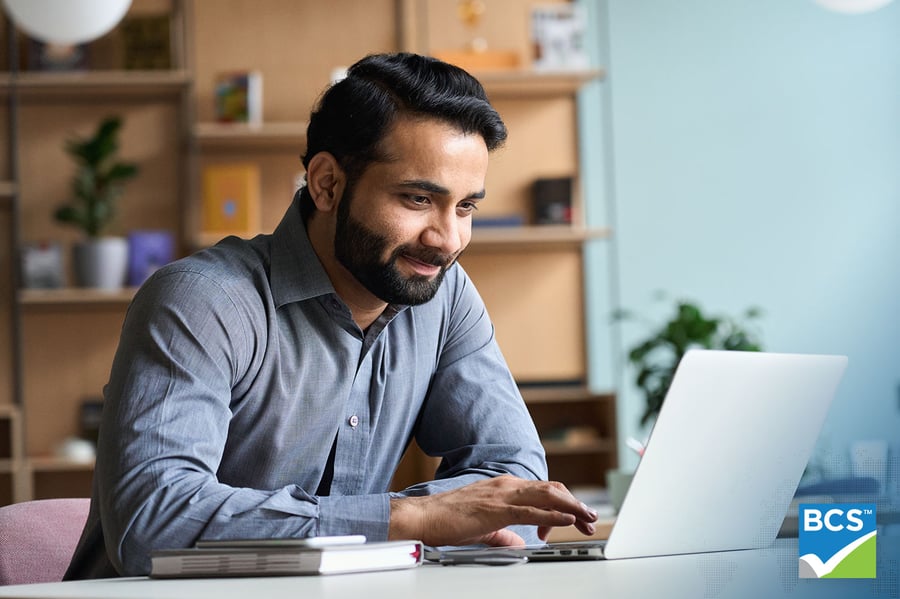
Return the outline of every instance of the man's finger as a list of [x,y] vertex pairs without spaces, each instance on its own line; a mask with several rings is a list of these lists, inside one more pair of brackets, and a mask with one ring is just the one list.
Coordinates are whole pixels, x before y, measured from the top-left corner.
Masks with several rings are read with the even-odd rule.
[[532,525],[553,527],[562,526],[568,526],[576,523],[577,519],[575,515],[565,512],[530,506],[510,506],[509,512],[511,524],[528,524]]
[[488,535],[482,539],[482,542],[490,546],[500,547],[505,546],[521,546],[526,544],[523,538],[514,532],[507,529],[500,529]]
[[551,481],[551,482],[535,485],[530,485],[520,489],[515,502],[521,505],[529,505],[551,510],[564,512],[572,514],[579,520],[594,522],[598,517],[597,512],[591,509],[572,495],[561,483]]

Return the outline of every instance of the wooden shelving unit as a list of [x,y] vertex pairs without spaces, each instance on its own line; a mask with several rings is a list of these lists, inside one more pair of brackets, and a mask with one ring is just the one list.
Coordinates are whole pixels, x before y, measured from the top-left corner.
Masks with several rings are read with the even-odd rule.
[[[143,99],[180,93],[192,81],[189,72],[185,70],[157,71],[126,71],[95,71],[64,73],[38,72],[24,72],[16,75],[15,84],[17,92],[21,100],[62,98],[67,99],[75,95],[82,97],[98,97],[103,98],[129,96]],[[12,75],[8,72],[0,72],[0,95],[8,94],[12,85]]]
[[[484,298],[495,325],[500,345],[519,383],[585,381],[586,375],[583,292],[583,254],[585,246],[609,238],[610,230],[586,228],[578,185],[578,127],[575,96],[585,84],[605,77],[602,68],[547,72],[527,69],[474,72],[511,131],[508,144],[493,157],[487,180],[488,196],[481,212],[486,216],[517,216],[531,223],[531,185],[536,177],[573,177],[573,224],[560,226],[474,227],[472,240],[461,261]],[[307,110],[293,111],[296,104],[310,108],[327,83],[326,75],[336,63],[345,65],[362,54],[322,61],[315,55],[306,70],[313,75],[298,83],[296,95],[270,93],[269,81],[284,74],[283,62],[240,42],[228,47],[217,41],[238,26],[234,21],[197,5],[199,37],[209,43],[197,51],[197,122],[191,130],[198,172],[194,176],[195,193],[199,187],[199,173],[205,165],[241,160],[258,163],[263,181],[262,233],[271,231],[286,207],[291,169],[300,170],[297,157],[305,152],[305,135]],[[551,476],[565,482],[603,484],[604,469],[617,466],[614,399],[600,398],[582,389],[557,388],[523,392],[528,406],[543,432],[566,425],[553,420],[557,414],[594,428],[596,437],[578,446],[546,438]],[[262,127],[238,127],[211,122],[211,90],[205,80],[226,67],[228,58],[255,56],[252,65],[263,73],[265,96]],[[402,49],[429,54],[430,42],[443,35],[447,24],[456,19],[453,4],[402,0],[393,6],[397,10],[396,35]],[[486,37],[496,33],[510,47],[520,46],[526,58],[530,47],[526,29],[511,35],[508,22],[527,22],[518,15],[507,15],[490,8],[482,29]],[[194,248],[206,247],[218,241],[223,234],[205,235],[197,227],[188,234]],[[274,34],[285,27],[294,9],[281,2],[281,22],[266,21],[266,30]],[[432,472],[435,461],[422,459],[409,480],[421,480]],[[345,28],[370,39],[372,30],[349,18]],[[294,161],[278,163],[276,151],[289,150]],[[319,13],[317,24],[323,28],[332,16]],[[510,11],[528,11],[527,5],[510,7]],[[379,10],[374,4],[367,12],[370,16]]]
[[598,69],[587,69],[585,70],[554,71],[519,70],[511,71],[489,71],[473,73],[481,82],[489,96],[495,98],[521,97],[537,98],[573,94],[577,92],[586,82],[604,77],[605,71]]
[[548,458],[559,456],[607,454],[614,451],[614,440],[595,440],[588,442],[581,442],[577,443],[554,441],[544,441],[543,444]]
[[305,146],[307,122],[268,122],[256,125],[205,122],[195,124],[193,131],[194,138],[201,150],[215,148],[224,149],[231,148],[239,150],[256,149],[270,147],[288,147],[299,152]]
[[59,289],[28,289],[20,290],[19,295],[20,304],[25,307],[47,306],[84,305],[95,305],[116,304],[127,305],[133,298],[137,288],[125,288],[117,290],[102,290],[86,288],[61,288]]
[[600,485],[604,483],[597,476],[618,464],[615,422],[615,398],[613,394],[595,393],[581,386],[560,386],[554,387],[522,388],[522,394],[534,420],[546,452],[551,476],[572,485]]
[[608,238],[611,233],[608,229],[587,229],[574,226],[560,225],[537,225],[539,226],[503,227],[474,227],[470,248],[477,250],[500,249],[507,251],[539,251],[554,247],[575,247],[591,240]]
[[[352,14],[338,14],[328,5],[307,0],[235,0],[234,7],[254,11],[253,23],[239,21],[237,12],[194,0],[135,0],[134,5],[168,6],[181,23],[171,31],[184,37],[173,69],[165,71],[100,70],[77,73],[0,72],[0,98],[18,98],[24,131],[19,137],[22,171],[18,184],[0,179],[0,206],[25,206],[22,241],[59,236],[48,215],[68,185],[62,170],[45,166],[60,163],[60,144],[77,126],[83,129],[114,109],[126,113],[124,148],[140,154],[137,159],[148,168],[143,185],[128,188],[136,197],[124,218],[124,228],[176,228],[186,252],[216,243],[223,235],[204,235],[199,231],[200,175],[205,164],[239,161],[258,162],[263,180],[262,232],[270,232],[283,214],[302,166],[298,158],[305,150],[308,113],[334,66],[345,65],[367,53],[400,49],[428,53],[427,41],[446,19],[455,19],[454,4],[411,0],[373,0]],[[572,226],[476,227],[463,263],[489,307],[500,343],[544,441],[552,478],[571,484],[602,484],[602,472],[616,465],[615,399],[574,386],[530,387],[529,382],[568,382],[585,379],[582,255],[585,245],[609,238],[610,230],[586,228],[576,191]],[[51,290],[20,290],[12,300],[23,324],[25,365],[22,409],[0,405],[0,442],[14,421],[16,454],[0,449],[0,503],[13,499],[87,494],[93,465],[52,457],[54,444],[77,431],[79,402],[99,393],[108,371],[124,313],[136,290],[128,288],[114,293],[74,288]],[[604,70],[552,71],[518,70],[475,73],[511,130],[510,140],[489,169],[484,215],[529,214],[531,182],[537,177],[570,176],[578,180],[578,125],[574,98],[584,84],[604,77]],[[253,127],[213,122],[213,75],[233,68],[260,68],[265,81],[263,125]],[[258,42],[259,30],[275,39],[296,39],[296,48],[289,54],[268,51]],[[575,426],[589,426],[597,433],[578,442],[559,440],[558,431]],[[435,463],[426,460],[415,476],[426,476]],[[335,31],[341,31],[341,42],[323,51]],[[487,28],[508,29],[505,15]],[[522,30],[515,41],[526,48],[528,33]]]
[[21,451],[22,447],[22,429],[21,412],[16,406],[8,405],[0,405],[0,505],[20,501],[27,498],[24,487],[25,481]]
[[94,467],[94,460],[88,461],[74,460],[66,458],[53,456],[39,456],[27,459],[27,468],[32,472],[63,472],[67,471],[80,472],[92,472]]
[[[70,163],[63,150],[65,141],[76,133],[89,130],[108,114],[123,116],[122,155],[141,164],[138,180],[126,188],[117,216],[118,234],[141,228],[179,231],[182,214],[187,143],[190,138],[186,108],[194,77],[183,52],[181,19],[192,0],[135,0],[131,9],[143,15],[168,10],[173,22],[171,58],[175,68],[164,70],[91,70],[76,72],[0,71],[0,117],[7,121],[5,151],[11,167],[0,172],[0,210],[16,234],[7,244],[5,232],[0,276],[9,281],[18,265],[18,243],[58,240],[66,250],[75,237],[74,232],[57,228],[51,213],[69,192]],[[6,321],[0,328],[5,344],[18,332],[22,341],[12,344],[15,359],[0,366],[0,379],[14,381],[12,399],[0,399],[0,504],[36,498],[89,495],[93,464],[52,456],[62,439],[78,435],[81,403],[99,396],[110,365],[124,313],[136,290],[107,291],[69,287],[60,289],[19,289],[4,285],[4,322],[8,314],[14,330],[7,335]],[[0,26],[8,25],[0,10]]]
[[615,395],[610,393],[595,393],[584,387],[573,385],[550,386],[527,386],[520,389],[523,398],[527,404],[557,404],[562,402],[571,403],[588,403],[615,402]]
[[[504,252],[513,251],[535,252],[555,248],[576,248],[589,241],[607,239],[612,233],[607,229],[585,229],[569,226],[548,225],[544,226],[496,227],[473,227],[472,239],[466,251],[471,252],[500,251]],[[219,233],[198,233],[194,235],[193,247],[198,248],[209,247],[227,235]]]

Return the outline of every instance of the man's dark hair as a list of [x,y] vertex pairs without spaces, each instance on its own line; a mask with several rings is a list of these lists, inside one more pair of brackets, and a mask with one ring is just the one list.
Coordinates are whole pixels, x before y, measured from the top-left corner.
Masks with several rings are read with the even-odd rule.
[[[307,148],[301,162],[308,169],[310,159],[321,151],[332,153],[352,183],[371,163],[385,159],[380,153],[380,144],[390,127],[400,115],[434,118],[450,124],[467,134],[476,133],[482,136],[489,152],[502,145],[507,135],[506,127],[496,110],[491,106],[482,85],[464,70],[433,58],[409,53],[368,55],[349,68],[346,77],[333,85],[323,94],[311,116],[307,132]],[[309,190],[304,186],[301,190],[300,208],[305,220],[315,210]]]

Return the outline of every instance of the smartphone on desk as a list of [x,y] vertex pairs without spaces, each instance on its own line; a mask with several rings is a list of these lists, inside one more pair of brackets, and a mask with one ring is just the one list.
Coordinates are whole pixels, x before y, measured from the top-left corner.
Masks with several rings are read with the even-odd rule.
[[481,563],[491,565],[502,565],[532,561],[552,561],[597,560],[604,559],[603,550],[606,541],[575,541],[571,542],[558,542],[519,546],[486,547],[482,546],[469,546],[446,548],[427,547],[424,559],[445,564],[458,564]]

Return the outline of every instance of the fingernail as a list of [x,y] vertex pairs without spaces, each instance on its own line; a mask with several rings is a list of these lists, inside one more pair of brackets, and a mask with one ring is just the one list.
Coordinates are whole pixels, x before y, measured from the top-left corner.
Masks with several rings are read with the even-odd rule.
[[598,515],[597,511],[591,508],[585,504],[581,503],[582,507],[586,510],[591,517],[596,518]]
[[586,529],[587,527],[588,533],[589,535],[593,535],[596,531],[595,526],[592,524],[588,523]]

